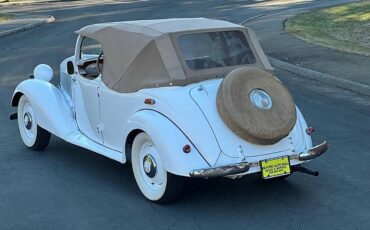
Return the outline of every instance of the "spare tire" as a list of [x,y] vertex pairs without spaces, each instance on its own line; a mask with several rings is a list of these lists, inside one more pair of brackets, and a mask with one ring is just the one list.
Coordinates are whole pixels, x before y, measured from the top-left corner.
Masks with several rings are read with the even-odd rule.
[[242,138],[252,143],[266,145],[274,144],[289,135],[296,122],[296,110],[294,101],[289,91],[278,79],[268,72],[255,68],[239,68],[228,74],[223,80],[218,90],[216,100],[218,112],[225,123],[233,132]]

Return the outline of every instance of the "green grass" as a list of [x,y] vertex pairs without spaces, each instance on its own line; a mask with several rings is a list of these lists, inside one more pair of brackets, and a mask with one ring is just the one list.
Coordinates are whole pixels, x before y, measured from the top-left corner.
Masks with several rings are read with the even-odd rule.
[[0,14],[0,23],[8,20],[12,18],[12,16],[7,14]]
[[285,24],[286,30],[298,38],[311,43],[320,45],[342,51],[360,54],[370,56],[370,1],[362,1],[354,3],[332,7],[298,15],[289,19]]

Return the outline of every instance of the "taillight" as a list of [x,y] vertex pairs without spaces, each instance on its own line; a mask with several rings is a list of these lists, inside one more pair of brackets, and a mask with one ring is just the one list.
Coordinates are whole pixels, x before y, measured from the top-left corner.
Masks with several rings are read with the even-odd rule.
[[315,129],[313,127],[309,127],[306,129],[306,133],[309,135],[312,135],[314,133]]
[[155,100],[151,98],[146,98],[144,101],[144,103],[150,105],[154,105],[155,104]]
[[186,153],[190,153],[191,149],[190,145],[186,144],[183,148],[183,152]]

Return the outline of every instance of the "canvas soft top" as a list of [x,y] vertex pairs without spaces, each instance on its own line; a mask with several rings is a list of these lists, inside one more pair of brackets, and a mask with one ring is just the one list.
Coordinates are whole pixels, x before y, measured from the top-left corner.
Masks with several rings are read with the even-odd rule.
[[143,88],[147,88],[174,85],[183,85],[202,80],[188,74],[182,65],[170,36],[175,34],[194,31],[198,32],[214,30],[229,30],[233,29],[242,30],[246,29],[242,26],[225,21],[201,18],[182,18],[180,19],[165,19],[117,22],[95,24],[84,27],[76,32],[77,34],[88,37],[97,41],[101,44],[104,52],[104,66],[102,78],[103,82],[110,88],[119,92],[133,92]]

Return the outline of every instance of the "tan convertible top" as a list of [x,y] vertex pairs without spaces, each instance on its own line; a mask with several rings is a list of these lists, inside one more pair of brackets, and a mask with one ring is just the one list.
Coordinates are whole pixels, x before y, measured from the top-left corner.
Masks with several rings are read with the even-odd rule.
[[[245,27],[225,21],[200,18],[183,18],[181,19],[166,19],[133,21],[117,22],[97,24],[86,26],[75,33],[97,40],[102,46],[104,53],[104,67],[102,81],[110,88],[119,92],[133,92],[143,88],[147,88],[174,85],[183,85],[202,80],[206,76],[211,74],[204,73],[200,76],[191,72],[184,67],[176,51],[177,50],[172,41],[172,36],[180,33],[193,32],[199,32],[217,30],[238,30],[245,31]],[[262,52],[261,48],[253,50],[256,52]]]

